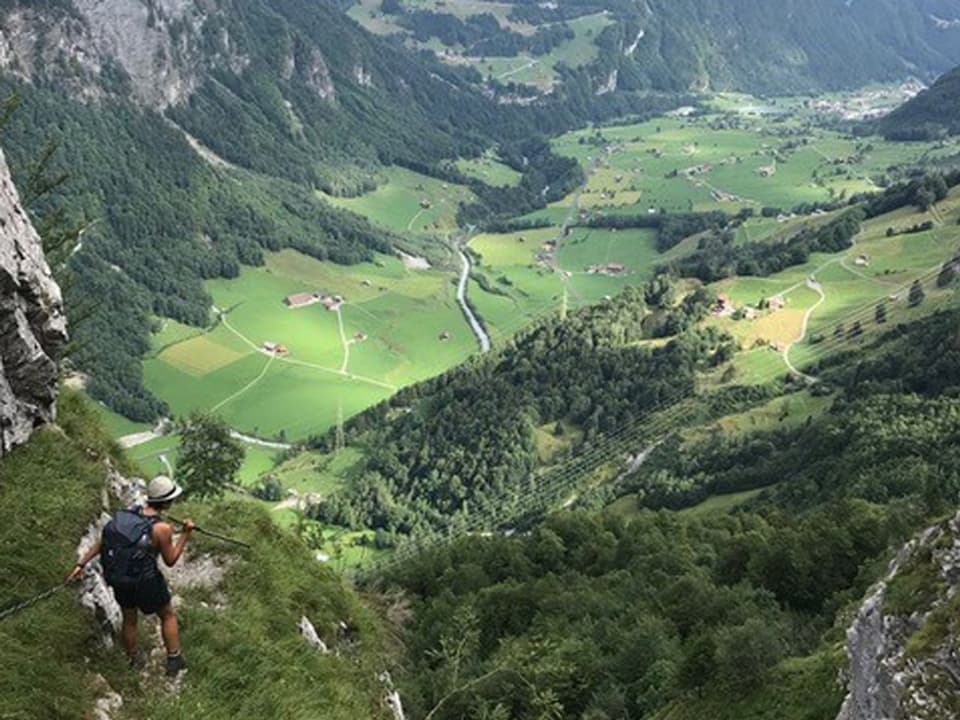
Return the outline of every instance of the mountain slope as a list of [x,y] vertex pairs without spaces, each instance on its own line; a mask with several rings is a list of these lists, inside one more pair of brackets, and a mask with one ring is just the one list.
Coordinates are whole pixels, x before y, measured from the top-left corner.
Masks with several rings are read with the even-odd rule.
[[[486,11],[469,5],[438,3],[427,11],[418,3],[397,0],[381,4],[383,15],[367,12],[368,2],[351,9],[352,14],[382,33],[386,26],[407,35],[410,42],[420,43],[429,38],[444,44],[445,53],[501,78],[492,86],[517,94],[512,82],[532,82],[544,89],[544,70],[531,75],[517,62],[497,76],[486,60],[492,57],[522,57],[547,68],[545,77],[557,85],[586,75],[598,95],[638,88],[736,90],[773,94],[854,87],[874,81],[894,81],[916,76],[929,80],[960,61],[960,4],[955,0],[848,2],[841,0],[787,0],[771,4],[756,0],[648,0],[636,3],[625,0],[572,0],[560,4],[509,2]],[[587,18],[600,24],[595,36],[571,37]],[[600,58],[592,59],[583,53],[584,44]]]
[[[204,718],[277,717],[305,720],[321,717],[342,720],[391,718],[381,701],[383,686],[377,678],[391,662],[381,622],[332,571],[319,565],[305,546],[290,533],[276,527],[265,510],[242,502],[180,508],[199,522],[248,541],[255,549],[238,554],[220,543],[195,536],[170,583],[178,598],[182,640],[189,666],[182,684],[172,687],[161,679],[163,653],[154,627],[140,636],[149,658],[145,674],[130,672],[121,650],[112,643],[108,615],[93,613],[94,596],[82,595],[79,586],[68,589],[0,623],[0,714],[8,717],[109,718],[114,719],[200,716]],[[2,554],[0,571],[18,581],[5,584],[2,601],[28,597],[61,582],[90,524],[102,518],[108,485],[124,484],[105,465],[132,470],[100,428],[95,412],[78,395],[67,393],[61,403],[61,426],[39,430],[28,443],[7,456],[0,467],[0,543],[18,550]],[[323,653],[310,646],[297,628],[306,617],[333,652]],[[97,703],[110,714],[94,713]],[[121,500],[111,497],[114,509]]]
[[960,4],[954,0],[913,3],[890,0],[866,3],[837,0],[790,0],[773,4],[755,0],[675,2],[650,0],[638,6],[636,18],[626,25],[617,47],[628,48],[640,30],[645,32],[629,59],[619,52],[620,80],[625,88],[655,78],[650,69],[659,68],[677,81],[696,88],[741,89],[772,94],[858,86],[874,80],[899,80],[911,75],[929,77],[953,66],[960,58],[960,26],[939,25],[934,18],[960,19]]
[[[825,382],[838,391],[828,411],[790,428],[739,433],[717,430],[678,460],[717,473],[764,473],[769,489],[730,511],[557,513],[525,534],[466,537],[391,568],[383,582],[409,592],[418,610],[408,634],[408,668],[403,685],[412,711],[443,718],[498,716],[498,706],[520,708],[519,717],[535,716],[547,704],[558,718],[714,718],[721,720],[834,720],[842,704],[843,632],[871,582],[880,578],[885,562],[905,540],[935,518],[954,512],[960,489],[954,469],[960,441],[958,312],[954,310],[894,329],[878,341],[847,356],[826,373]],[[948,681],[957,634],[948,587],[956,585],[955,529],[926,539],[890,583],[882,613],[895,619],[881,623],[870,600],[853,646],[852,683],[858,698],[878,697],[871,684],[906,666],[911,698],[931,709],[920,717],[952,717],[956,695]],[[871,648],[885,647],[881,659],[904,660],[895,670],[877,663]],[[849,718],[880,718],[867,712]]]
[[[442,158],[472,155],[494,145],[566,127],[583,117],[663,107],[663,102],[643,96],[588,105],[575,90],[536,110],[498,106],[473,85],[471,74],[414,54],[396,43],[368,35],[329,2],[237,0],[214,3],[187,3],[176,0],[52,0],[41,4],[9,0],[0,5],[0,97],[17,96],[20,106],[7,117],[2,136],[16,179],[23,187],[52,185],[51,191],[27,204],[35,219],[57,218],[60,234],[81,234],[69,259],[61,258],[60,269],[74,272],[66,293],[77,341],[73,366],[90,375],[90,394],[133,419],[151,421],[167,409],[143,387],[140,359],[148,349],[150,324],[164,317],[203,328],[212,320],[203,279],[237,276],[241,264],[260,265],[263,253],[290,246],[320,259],[352,264],[391,250],[398,238],[318,199],[316,190],[351,194],[374,186],[385,163],[398,162],[431,172]],[[554,181],[531,168],[536,180],[522,198],[543,204],[542,188]]]
[[948,135],[960,134],[960,66],[954,70],[942,76],[929,88],[891,113],[878,124],[880,132],[891,140],[915,140],[934,139]]

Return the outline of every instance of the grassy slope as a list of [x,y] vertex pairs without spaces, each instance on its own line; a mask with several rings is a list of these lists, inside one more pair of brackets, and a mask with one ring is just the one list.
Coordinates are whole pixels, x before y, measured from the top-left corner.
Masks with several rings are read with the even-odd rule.
[[[198,603],[205,598],[194,590],[186,594],[181,614],[182,633],[191,664],[181,695],[170,695],[161,684],[129,673],[118,650],[104,650],[96,640],[91,617],[78,605],[71,589],[0,624],[0,718],[85,718],[97,693],[93,673],[99,673],[125,697],[124,709],[116,718],[213,718],[261,717],[354,719],[382,717],[376,675],[387,663],[377,620],[331,571],[317,564],[297,538],[273,525],[265,511],[251,503],[231,503],[220,506],[185,506],[180,511],[211,527],[245,539],[255,546],[242,557],[233,557],[222,589],[228,605],[219,612]],[[106,457],[123,466],[126,462],[101,430],[95,412],[77,396],[67,395],[61,403],[61,427],[39,431],[32,441],[0,462],[0,569],[5,581],[2,600],[31,595],[60,581],[72,562],[77,541],[99,510]],[[359,643],[342,648],[341,656],[322,656],[310,650],[299,636],[295,625],[302,615],[309,617],[325,640],[335,639],[335,624],[342,620],[355,626]],[[190,545],[194,552],[224,553],[224,547],[199,535]]]

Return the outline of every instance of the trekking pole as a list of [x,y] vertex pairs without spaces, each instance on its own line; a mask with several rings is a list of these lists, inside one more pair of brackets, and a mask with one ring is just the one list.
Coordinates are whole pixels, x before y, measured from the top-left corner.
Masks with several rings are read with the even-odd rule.
[[[222,535],[212,531],[207,530],[197,526],[194,526],[194,530],[198,532],[225,542],[250,549],[251,545],[239,540]],[[182,526],[183,526],[184,522],[168,515],[167,518],[173,522]]]
[[17,614],[22,611],[52,596],[69,584],[69,581],[65,581],[38,594],[22,601],[17,601],[0,611],[0,621]]

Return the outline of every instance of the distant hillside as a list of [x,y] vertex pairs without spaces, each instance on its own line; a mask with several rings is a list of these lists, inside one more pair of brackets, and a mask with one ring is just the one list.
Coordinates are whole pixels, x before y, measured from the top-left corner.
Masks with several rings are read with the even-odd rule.
[[[929,80],[960,62],[960,4],[955,0],[844,2],[840,0],[783,0],[773,3],[756,0],[573,0],[561,3],[534,3],[512,0],[485,8],[455,0],[425,4],[408,0],[360,1],[349,13],[375,31],[402,33],[425,48],[427,40],[444,44],[445,56],[456,56],[502,84],[527,83],[543,88],[553,82],[563,86],[587,80],[599,96],[641,88],[685,90],[740,90],[772,94],[846,88],[916,76]],[[501,61],[508,57],[530,59],[535,68],[524,61],[508,64]]]
[[879,124],[879,129],[889,140],[928,140],[950,135],[960,134],[960,66],[940,78],[930,87],[883,119]]

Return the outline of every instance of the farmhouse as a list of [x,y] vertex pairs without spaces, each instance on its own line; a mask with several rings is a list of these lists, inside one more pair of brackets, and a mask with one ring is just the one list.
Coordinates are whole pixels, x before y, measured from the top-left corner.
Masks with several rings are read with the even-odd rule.
[[734,313],[735,309],[734,303],[728,295],[724,294],[719,294],[715,305],[712,311],[712,314],[717,317],[725,317]]
[[865,267],[869,266],[869,258],[864,255],[858,255],[854,262],[855,266]]
[[775,296],[770,299],[768,304],[770,309],[774,311],[783,309],[785,307],[786,303],[785,299],[781,296]]
[[586,268],[587,274],[597,274],[611,276],[617,276],[625,274],[627,269],[624,265],[617,263],[606,263],[608,264],[590,266]]
[[263,352],[279,357],[283,357],[288,355],[290,351],[283,345],[269,341],[265,341],[261,347]]
[[289,308],[294,309],[310,305],[320,301],[323,296],[321,293],[300,293],[287,296],[284,301]]
[[776,174],[776,165],[767,165],[757,169],[757,173],[762,177],[767,178],[771,177]]
[[317,303],[322,303],[329,311],[336,311],[341,307],[344,301],[343,297],[339,295],[330,295],[319,292],[312,293],[301,293],[287,296],[284,301],[288,308],[292,309],[296,309],[308,306]]
[[445,342],[450,340],[451,338],[451,333],[448,331],[442,331],[439,336],[439,340]]
[[547,241],[542,244],[541,248],[544,252],[549,253],[553,253],[556,249],[557,243],[554,241]]
[[431,201],[427,199],[421,199],[419,203],[420,208],[426,210],[431,209],[432,205]]
[[365,341],[368,337],[366,333],[363,332],[359,332],[354,335],[353,340],[356,342],[361,342]]

